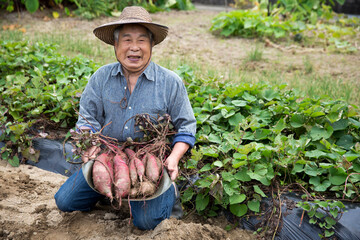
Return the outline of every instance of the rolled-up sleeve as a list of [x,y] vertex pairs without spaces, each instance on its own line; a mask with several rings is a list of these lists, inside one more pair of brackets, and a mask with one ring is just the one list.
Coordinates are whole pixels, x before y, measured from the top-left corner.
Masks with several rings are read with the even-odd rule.
[[188,96],[185,86],[179,76],[172,89],[169,113],[176,128],[178,133],[174,136],[173,141],[173,146],[177,142],[184,142],[188,144],[192,148],[195,143],[196,125],[196,121]]

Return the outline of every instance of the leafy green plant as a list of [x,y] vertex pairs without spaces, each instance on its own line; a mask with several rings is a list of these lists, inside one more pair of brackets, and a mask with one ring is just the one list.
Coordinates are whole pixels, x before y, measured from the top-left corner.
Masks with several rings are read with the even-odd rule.
[[[73,127],[77,118],[75,111],[78,107],[79,97],[87,82],[88,77],[94,72],[97,67],[94,63],[80,56],[71,59],[63,56],[55,52],[55,48],[47,44],[37,43],[31,45],[27,42],[22,42],[0,41],[0,90],[2,93],[0,99],[2,115],[0,123],[0,127],[2,131],[1,140],[7,143],[6,149],[2,149],[2,157],[5,159],[13,159],[20,154],[27,159],[34,160],[30,155],[35,155],[35,151],[31,147],[31,139],[38,134],[32,127],[35,126],[44,130],[49,126],[56,129]],[[15,166],[18,164],[18,160],[13,160]]]
[[[264,84],[245,84],[237,85],[195,78],[186,66],[178,69],[178,73],[186,80],[188,93],[197,121],[197,141],[190,158],[183,164],[182,168],[185,176],[196,175],[198,179],[183,190],[183,203],[186,205],[193,201],[197,211],[208,216],[215,216],[217,208],[225,208],[239,218],[251,213],[259,214],[261,198],[270,195],[270,187],[276,183],[283,188],[287,188],[295,182],[312,192],[330,198],[341,198],[344,191],[344,197],[350,199],[359,198],[360,179],[358,175],[360,171],[360,132],[359,109],[340,100],[332,100],[324,96],[315,99],[303,97],[292,90],[285,90],[285,85],[271,86]],[[352,180],[346,182],[347,177]]]
[[339,221],[345,209],[345,207],[343,203],[339,201],[333,201],[329,200],[323,201],[319,200],[315,200],[311,202],[306,201],[304,202],[297,202],[297,206],[304,209],[307,213],[310,219],[309,223],[318,225],[323,231],[323,234],[319,234],[321,238],[328,238],[334,235],[334,228],[335,224]]
[[297,23],[292,23],[289,21],[282,21],[276,16],[267,16],[265,12],[261,11],[242,10],[239,10],[226,13],[221,13],[215,17],[212,21],[212,25],[210,29],[212,31],[226,37],[231,36],[239,36],[251,38],[258,37],[265,37],[278,38],[285,37],[288,32],[299,32],[307,27],[303,24]]
[[[209,30],[215,34],[219,34],[224,37],[237,36],[248,38],[269,38],[273,40],[277,40],[287,38],[288,40],[292,38],[297,42],[303,42],[307,39],[318,42],[331,51],[346,53],[352,53],[357,51],[356,43],[351,43],[349,39],[354,40],[359,29],[358,27],[357,20],[350,20],[340,17],[341,20],[329,22],[334,18],[330,5],[326,5],[326,1],[320,0],[315,1],[305,0],[280,0],[270,7],[268,1],[260,1],[258,9],[232,11],[227,13],[221,13],[212,20],[212,25]],[[343,3],[343,0],[339,0],[338,3]]]
[[[315,24],[319,18],[324,17],[328,19],[332,18],[332,10],[330,5],[332,5],[335,3],[333,1],[319,0],[279,0],[273,5],[274,12],[282,14],[289,18],[291,18],[294,20],[298,20]],[[334,0],[340,4],[344,4],[345,0]]]
[[74,13],[87,19],[94,19],[94,18],[102,16],[102,15],[111,16],[111,10],[114,9],[115,3],[114,1],[110,0],[102,1],[104,0],[71,0],[76,4],[77,8]]
[[[76,8],[74,13],[84,18],[90,20],[102,16],[116,16],[120,14],[119,11],[128,6],[142,6],[146,9],[151,13],[173,9],[184,10],[190,10],[194,9],[194,7],[190,0],[124,0],[120,1],[112,0],[62,0],[44,1],[40,2],[39,0],[23,0],[19,2],[15,5],[13,0],[0,0],[0,7],[1,9],[5,8],[9,12],[15,11],[14,6],[18,7],[18,10],[24,7],[28,12],[33,13],[40,9],[47,7],[51,8],[54,3],[62,8],[64,5],[71,6],[75,4]],[[71,15],[70,11],[68,7],[64,7],[64,12],[67,16]],[[56,17],[58,14],[56,11]]]

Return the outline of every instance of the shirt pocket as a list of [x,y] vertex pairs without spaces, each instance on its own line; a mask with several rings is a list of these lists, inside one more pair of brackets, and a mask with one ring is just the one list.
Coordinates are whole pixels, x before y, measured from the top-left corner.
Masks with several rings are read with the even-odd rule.
[[162,116],[167,113],[166,108],[167,107],[163,104],[155,104],[153,101],[153,104],[147,103],[148,104],[143,104],[139,109],[139,114],[150,114],[153,118],[157,119],[158,117]]

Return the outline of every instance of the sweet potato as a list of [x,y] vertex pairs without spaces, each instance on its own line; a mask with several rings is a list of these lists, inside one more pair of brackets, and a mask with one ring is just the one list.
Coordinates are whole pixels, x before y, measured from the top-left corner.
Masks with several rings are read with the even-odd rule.
[[135,164],[135,160],[133,159],[131,159],[129,163],[129,173],[131,181],[131,185],[134,186],[136,185],[138,181],[136,168]]
[[156,188],[155,184],[154,184],[150,181],[145,178],[144,178],[143,182],[140,183],[139,193],[144,197],[150,196],[154,194],[156,190]]
[[147,159],[147,154],[145,154],[143,155],[141,160],[143,164],[145,167],[146,169]]
[[131,149],[129,148],[125,148],[125,150],[124,150],[126,154],[129,158],[130,161],[134,156],[135,158],[136,153]]
[[130,193],[129,194],[130,198],[136,198],[138,195],[139,191],[139,187],[140,187],[138,183],[135,187],[134,185],[130,190]]
[[128,156],[122,151],[119,149],[116,150],[116,151],[118,155],[120,155],[122,159],[127,163],[125,164],[129,164]]
[[114,177],[114,190],[116,199],[120,199],[129,195],[131,185],[129,173],[129,168],[124,159],[118,154],[113,158],[115,174]]
[[102,194],[110,198],[111,202],[113,199],[112,189],[113,177],[113,170],[112,159],[113,155],[111,154],[105,153],[101,153],[95,160],[92,171],[93,176],[93,182],[95,189],[96,189]]
[[143,180],[143,177],[145,173],[145,168],[142,161],[136,157],[134,159],[137,172],[138,177],[139,175],[140,182],[144,181]]
[[[130,161],[130,164],[132,164],[132,160],[134,162],[137,174],[139,177],[141,183],[143,178],[143,177],[145,173],[145,167],[143,163],[140,159],[136,157],[136,155],[134,151],[126,147],[125,152],[128,156]],[[131,172],[130,174],[132,174]]]
[[147,160],[146,171],[146,175],[152,182],[156,183],[159,179],[162,168],[161,165],[160,160],[157,160],[155,156],[149,153],[147,153]]

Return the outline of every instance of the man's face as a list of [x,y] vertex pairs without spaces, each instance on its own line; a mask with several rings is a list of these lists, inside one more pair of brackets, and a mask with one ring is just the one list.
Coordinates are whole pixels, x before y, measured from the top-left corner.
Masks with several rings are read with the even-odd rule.
[[115,42],[116,54],[117,58],[125,69],[125,71],[134,72],[144,70],[149,63],[149,60],[151,56],[151,48],[152,48],[149,34],[145,27],[138,25],[128,24],[123,27],[119,32],[119,38],[118,42]]

